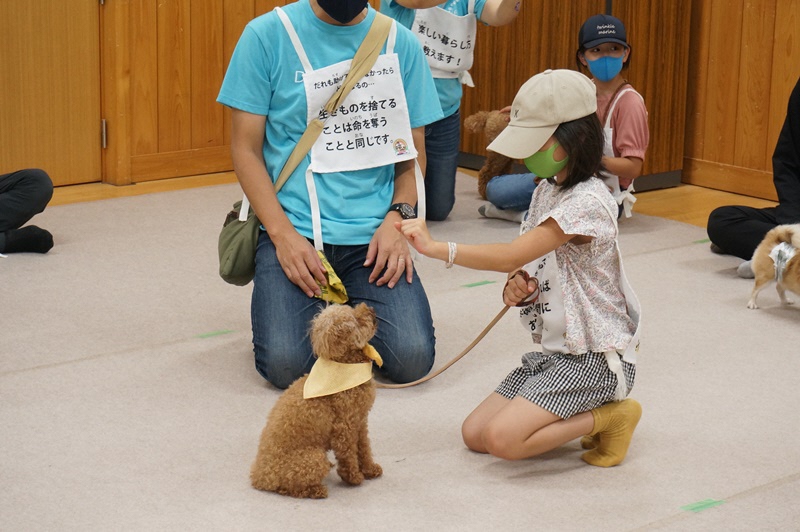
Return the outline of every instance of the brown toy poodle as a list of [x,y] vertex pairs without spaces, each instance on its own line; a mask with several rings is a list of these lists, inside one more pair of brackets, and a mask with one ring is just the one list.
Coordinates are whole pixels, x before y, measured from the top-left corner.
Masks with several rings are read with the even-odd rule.
[[367,342],[375,335],[377,325],[374,310],[362,302],[359,306],[331,305],[320,312],[312,321],[310,335],[313,350],[317,360],[310,373],[299,378],[281,395],[271,411],[261,435],[257,456],[252,466],[250,476],[253,487],[299,498],[326,498],[329,492],[323,482],[333,465],[328,458],[328,451],[332,450],[337,462],[337,471],[342,480],[351,485],[359,485],[365,479],[376,478],[382,474],[382,468],[373,461],[368,435],[367,418],[376,396],[372,373],[372,361],[382,365],[380,357]]
[[[508,124],[509,113],[497,110],[493,111],[479,111],[465,118],[464,127],[469,131],[476,133],[483,131],[488,146],[505,128]],[[486,200],[486,185],[493,177],[510,173],[514,160],[488,149],[485,161],[478,174],[478,192],[482,198]]]

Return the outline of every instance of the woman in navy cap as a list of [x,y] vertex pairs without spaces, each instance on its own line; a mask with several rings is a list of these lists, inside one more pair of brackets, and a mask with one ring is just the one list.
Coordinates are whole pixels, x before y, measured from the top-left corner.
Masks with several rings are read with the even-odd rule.
[[633,190],[633,180],[640,175],[649,141],[648,119],[644,99],[628,82],[621,71],[628,66],[631,50],[627,41],[625,27],[619,19],[609,15],[595,15],[587,20],[580,29],[579,36],[580,47],[576,54],[577,65],[588,69],[597,88],[598,116],[604,126],[605,146],[602,177],[611,190],[621,208],[630,216],[630,208],[635,200],[631,194]]
[[[576,63],[579,69],[590,73],[597,90],[597,114],[604,128],[605,146],[601,176],[619,204],[619,213],[625,212],[629,218],[634,200],[633,194],[633,180],[640,175],[649,141],[648,116],[643,97],[628,83],[623,74],[629,63],[631,48],[627,41],[626,30],[622,22],[616,17],[600,14],[591,17],[584,22],[578,34],[579,47],[576,53]],[[484,216],[520,221],[525,212],[536,184],[529,174],[512,174],[493,178],[487,185],[487,197],[490,203],[480,207],[479,212]]]

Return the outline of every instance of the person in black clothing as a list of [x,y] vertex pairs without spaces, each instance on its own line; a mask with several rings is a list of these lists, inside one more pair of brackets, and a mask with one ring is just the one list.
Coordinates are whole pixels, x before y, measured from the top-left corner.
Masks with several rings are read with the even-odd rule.
[[739,267],[738,274],[742,277],[749,278],[753,277],[750,261],[755,250],[768,231],[778,225],[800,223],[800,78],[789,98],[786,118],[778,139],[772,160],[773,166],[773,181],[777,192],[779,204],[775,207],[759,209],[745,206],[726,206],[720,207],[711,212],[707,226],[707,233],[712,243],[711,248],[714,252],[734,255],[745,260]]
[[47,253],[53,246],[53,238],[51,233],[34,225],[22,227],[34,216],[44,211],[53,194],[53,184],[47,173],[39,169],[26,169],[0,175],[0,254],[24,252]]

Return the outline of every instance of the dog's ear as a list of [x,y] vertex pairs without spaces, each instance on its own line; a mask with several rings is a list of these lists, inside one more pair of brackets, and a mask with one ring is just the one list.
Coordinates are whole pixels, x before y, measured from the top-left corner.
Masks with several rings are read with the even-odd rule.
[[358,324],[358,328],[361,333],[366,336],[365,342],[369,340],[374,334],[377,328],[376,314],[373,308],[364,303],[361,303],[355,307],[354,311]]
[[469,131],[475,133],[479,132],[485,127],[488,118],[490,114],[488,111],[479,111],[465,118],[464,123],[464,128]]

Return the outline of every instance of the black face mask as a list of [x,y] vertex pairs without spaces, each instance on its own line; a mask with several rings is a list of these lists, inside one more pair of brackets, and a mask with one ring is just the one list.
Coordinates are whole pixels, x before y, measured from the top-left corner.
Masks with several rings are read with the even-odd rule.
[[366,8],[369,0],[317,0],[319,5],[328,15],[341,24],[346,24],[350,22]]

